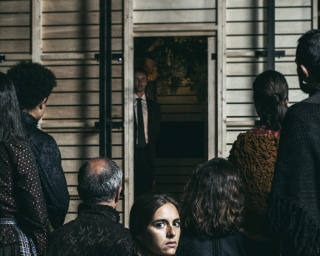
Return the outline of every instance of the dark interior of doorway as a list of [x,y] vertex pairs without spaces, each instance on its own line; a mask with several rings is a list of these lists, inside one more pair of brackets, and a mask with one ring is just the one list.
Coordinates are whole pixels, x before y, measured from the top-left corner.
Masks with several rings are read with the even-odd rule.
[[163,37],[159,38],[151,37],[135,38],[134,53],[134,67],[146,70],[148,77],[147,96],[160,104],[162,115],[161,129],[157,145],[157,167],[154,190],[159,191],[165,191],[174,195],[179,199],[184,187],[196,165],[200,164],[206,161],[208,156],[208,127],[207,83],[208,72],[207,59],[207,37]]

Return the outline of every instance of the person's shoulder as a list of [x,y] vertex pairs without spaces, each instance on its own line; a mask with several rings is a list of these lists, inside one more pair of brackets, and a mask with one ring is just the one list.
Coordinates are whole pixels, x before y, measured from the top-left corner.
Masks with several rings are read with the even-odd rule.
[[148,97],[146,97],[147,103],[154,106],[159,106],[160,108],[160,104],[154,100]]
[[8,141],[4,143],[5,145],[6,143],[7,147],[14,149],[19,149],[23,151],[28,150],[30,150],[28,143],[24,140],[20,140],[12,138]]

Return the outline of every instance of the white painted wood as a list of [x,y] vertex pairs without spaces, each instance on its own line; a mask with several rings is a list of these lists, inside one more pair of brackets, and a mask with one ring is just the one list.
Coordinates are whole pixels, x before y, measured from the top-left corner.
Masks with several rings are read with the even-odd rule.
[[[235,76],[236,77],[227,77],[227,89],[252,89],[252,85],[256,77],[256,76],[244,76],[239,77]],[[285,76],[289,87],[289,89],[297,89],[301,88],[299,86],[298,78],[295,74],[295,76]]]
[[[230,91],[227,91],[227,102],[230,103],[253,103],[253,90],[234,90]],[[289,98],[291,102],[299,102],[305,99],[306,97],[304,96],[306,96],[300,89],[296,89],[292,90],[289,89]]]
[[[228,50],[231,49],[242,49],[263,48],[267,48],[267,36],[258,35],[250,36],[246,36],[240,35],[238,36],[228,36],[227,39],[227,46]],[[296,35],[283,35],[275,36],[275,47],[278,48],[296,48],[298,39],[300,38],[303,33]]]
[[160,0],[162,1],[156,0],[134,0],[133,3],[133,9],[136,10],[156,10],[185,9],[200,9],[213,8],[217,7],[215,1],[209,0],[196,0],[198,1],[190,0]]
[[133,27],[133,31],[136,32],[164,32],[168,32],[173,31],[171,32],[184,31],[210,31],[217,30],[217,26],[214,24],[166,24],[165,26],[162,24],[140,24],[138,25],[134,25]]
[[[266,8],[251,8],[249,9],[227,9],[227,20],[228,22],[233,21],[233,22],[238,21],[266,21],[267,19],[267,12]],[[285,20],[311,20],[312,15],[311,8],[312,7],[304,7],[300,8],[296,7],[297,8],[276,8],[275,11],[275,17],[276,21]]]
[[[257,7],[266,7],[267,5],[267,0],[256,0],[252,1],[244,0],[228,0],[227,3],[227,8],[238,8]],[[304,6],[310,6],[311,4],[311,0],[276,0],[275,2],[275,6],[278,7],[288,7],[299,6],[297,7]]]
[[[266,66],[266,62],[259,62],[255,63],[228,63],[227,67],[227,71],[226,71],[228,76],[255,76],[267,70]],[[275,69],[285,75],[296,75],[296,64],[293,62],[276,62],[275,65]]]
[[217,134],[217,123],[216,110],[217,106],[216,101],[216,88],[217,90],[216,81],[216,60],[212,60],[211,55],[212,53],[216,53],[216,39],[210,36],[208,39],[208,160],[209,160],[217,156],[217,140],[216,142]]
[[217,3],[218,7],[217,8],[217,13],[219,13],[218,18],[218,25],[217,50],[217,109],[218,107],[217,114],[217,118],[218,126],[217,130],[218,134],[218,157],[225,157],[227,152],[226,151],[226,119],[227,115],[226,100],[226,73],[227,75],[226,68],[226,0],[218,0]]
[[[227,35],[253,35],[253,34],[257,35],[266,34],[267,30],[267,22],[265,21],[258,21],[256,22],[228,22],[227,25]],[[275,24],[275,33],[278,34],[289,34],[304,33],[310,29],[311,25],[311,21],[277,21]]]
[[42,1],[40,0],[32,0],[32,61],[34,62],[41,63],[42,45]]
[[178,23],[209,22],[216,22],[216,10],[177,10],[173,11],[169,10],[170,11],[135,11],[133,14],[133,20],[134,24],[159,23]]
[[314,29],[318,29],[318,0],[312,0],[312,28]]
[[125,0],[124,3],[124,71],[124,122],[125,129],[124,132],[124,178],[124,193],[125,197],[124,202],[124,225],[129,228],[129,215],[131,207],[133,203],[134,197],[134,128],[133,124],[134,120],[133,107],[133,68],[134,58],[133,54],[134,50],[133,29],[133,0]]

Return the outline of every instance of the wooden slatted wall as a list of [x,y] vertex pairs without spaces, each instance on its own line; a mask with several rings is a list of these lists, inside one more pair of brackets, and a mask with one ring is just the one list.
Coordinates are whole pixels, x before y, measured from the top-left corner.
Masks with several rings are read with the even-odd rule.
[[[54,72],[58,79],[58,85],[49,98],[42,126],[44,131],[49,132],[56,140],[62,153],[62,163],[66,177],[71,197],[70,205],[66,221],[67,222],[77,217],[77,207],[80,202],[76,191],[77,181],[77,172],[84,161],[99,155],[99,135],[98,130],[94,128],[94,124],[99,118],[99,63],[94,58],[94,54],[99,52],[99,0],[93,0],[76,0],[66,1],[54,0],[52,1],[43,1],[42,5],[43,19],[43,55],[42,59],[44,64]],[[123,121],[123,100],[122,63],[118,61],[113,61],[112,72],[112,113],[114,121]],[[117,54],[122,52],[123,26],[122,0],[112,0],[112,51]],[[112,137],[112,158],[123,169],[123,131],[113,130]],[[118,204],[118,210],[123,214],[123,206],[122,201]]]
[[[256,76],[267,69],[266,58],[254,58],[254,50],[267,50],[267,11],[266,13],[267,0],[254,1],[242,0],[235,1],[231,0],[227,0],[227,64],[227,123],[228,127],[227,132],[227,157],[232,145],[239,133],[251,129],[250,125],[245,125],[246,121],[254,120],[258,118],[253,105],[253,97],[252,84]],[[289,96],[291,104],[298,102],[307,97],[299,88],[298,79],[296,74],[295,51],[299,37],[307,31],[312,29],[314,23],[313,12],[313,1],[309,0],[276,0],[275,20],[276,18],[275,30],[276,36],[275,40],[276,50],[285,50],[286,56],[276,60],[275,69],[285,75],[289,86]]]

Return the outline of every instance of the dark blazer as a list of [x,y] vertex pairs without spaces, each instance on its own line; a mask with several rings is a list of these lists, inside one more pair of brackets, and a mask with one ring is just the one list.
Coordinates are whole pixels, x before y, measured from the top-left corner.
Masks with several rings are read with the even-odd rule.
[[[156,143],[159,135],[161,123],[161,111],[160,104],[148,98],[146,98],[148,111],[148,146],[149,163],[151,167],[155,168],[156,166]],[[137,126],[136,117],[135,115],[134,122],[134,143],[136,143],[137,130]]]
[[22,122],[24,129],[26,140],[30,147],[34,155],[42,187],[42,190],[45,198],[49,220],[53,228],[56,229],[63,225],[65,217],[67,213],[70,199],[66,181],[63,170],[61,166],[61,157],[59,149],[53,137],[37,128],[38,121],[31,115],[25,112],[21,112]]

